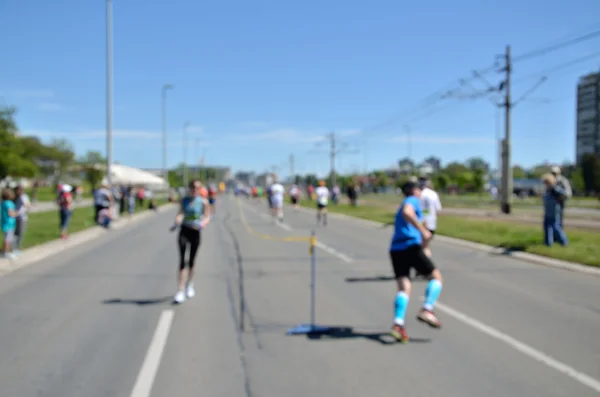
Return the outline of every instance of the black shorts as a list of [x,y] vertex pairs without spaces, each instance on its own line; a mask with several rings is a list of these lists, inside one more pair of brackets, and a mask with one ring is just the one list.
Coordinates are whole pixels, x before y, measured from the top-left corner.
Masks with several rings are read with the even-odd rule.
[[420,245],[413,245],[402,251],[390,251],[390,255],[393,269],[396,278],[406,277],[410,279],[410,269],[414,268],[418,274],[426,276],[430,275],[436,268],[433,262],[425,253],[423,249]]
[[320,210],[327,208],[327,206],[328,205],[324,204],[317,203],[317,208]]
[[291,203],[295,205],[295,203],[296,205],[298,201],[297,197],[291,197]]

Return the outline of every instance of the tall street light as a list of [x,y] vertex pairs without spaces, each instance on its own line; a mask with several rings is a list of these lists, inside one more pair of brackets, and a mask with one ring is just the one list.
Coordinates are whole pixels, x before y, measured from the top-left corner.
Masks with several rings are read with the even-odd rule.
[[162,147],[163,177],[165,181],[167,188],[169,187],[168,171],[167,166],[167,144],[166,121],[166,105],[167,91],[172,89],[175,87],[171,84],[165,84],[162,88]]
[[112,34],[112,0],[106,0],[106,50],[107,72],[106,91],[107,95],[106,102],[106,148],[107,154],[106,163],[106,175],[109,188],[112,188],[112,164],[113,160],[112,149],[113,110],[113,65]]
[[188,186],[188,176],[187,155],[187,149],[188,145],[187,132],[189,125],[190,127],[190,122],[186,121],[183,126],[183,157],[183,186],[186,187]]

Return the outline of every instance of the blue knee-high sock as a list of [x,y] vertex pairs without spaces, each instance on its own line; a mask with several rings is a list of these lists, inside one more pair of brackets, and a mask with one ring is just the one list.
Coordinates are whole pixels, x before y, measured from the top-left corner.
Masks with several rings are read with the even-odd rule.
[[406,312],[409,301],[409,296],[404,292],[402,291],[397,293],[395,300],[395,318],[394,320],[395,324],[403,326]]
[[431,279],[428,284],[425,293],[425,301],[423,307],[427,310],[433,310],[433,308],[440,295],[442,288],[442,283],[436,279]]

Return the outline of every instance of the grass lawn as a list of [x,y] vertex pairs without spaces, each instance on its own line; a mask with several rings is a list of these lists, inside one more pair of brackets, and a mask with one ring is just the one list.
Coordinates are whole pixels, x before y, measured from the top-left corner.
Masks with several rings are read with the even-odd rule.
[[[543,233],[540,219],[540,226],[517,224],[504,220],[496,220],[439,215],[437,233],[450,237],[458,238],[488,245],[504,248],[515,251],[520,251],[593,266],[600,266],[600,233],[595,233],[588,231],[572,230],[566,229],[571,244],[567,247],[558,246],[546,247],[543,243]],[[387,209],[373,206],[360,206],[355,208],[345,204],[328,207],[331,212],[338,213],[392,225],[395,213]],[[304,201],[300,205],[314,209],[314,202]]]
[[[59,215],[58,210],[47,211],[34,213],[29,213],[29,220],[22,249],[25,249],[54,240],[58,240],[60,236],[59,223]],[[94,209],[91,207],[73,208],[73,213],[69,227],[69,233],[72,234],[85,229],[95,226],[94,219]],[[156,205],[160,206],[167,203],[167,199],[159,200]],[[140,208],[139,205],[136,209],[136,213],[147,211],[147,208]]]
[[[52,201],[56,201],[57,195],[56,191],[55,191],[54,187],[48,186],[44,186],[37,189],[37,201],[41,202]],[[92,191],[88,184],[85,184],[84,187],[83,198],[92,198]],[[29,195],[30,199],[32,196],[32,190],[33,189],[29,188],[24,191]]]
[[[492,209],[499,210],[500,206],[499,202],[496,202],[491,199],[489,194],[484,194],[480,195],[474,194],[449,195],[445,194],[440,194],[440,198],[444,206],[450,208],[469,208]],[[568,202],[568,207],[573,208],[579,208],[600,209],[600,200],[592,197],[573,197]],[[529,210],[534,208],[541,209],[542,203],[541,198],[537,197],[531,197],[523,199],[513,198],[512,203],[515,210]],[[368,194],[362,195],[358,198],[369,201],[376,201],[390,203],[398,203],[403,196],[389,193],[385,194]]]

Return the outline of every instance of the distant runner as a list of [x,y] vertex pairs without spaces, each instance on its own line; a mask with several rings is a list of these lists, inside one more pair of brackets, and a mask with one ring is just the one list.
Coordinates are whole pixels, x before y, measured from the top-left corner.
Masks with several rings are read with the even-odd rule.
[[427,243],[431,238],[431,234],[423,224],[420,200],[421,190],[418,184],[410,181],[403,185],[402,190],[405,197],[395,217],[395,228],[390,247],[390,255],[398,289],[395,300],[395,316],[391,334],[399,342],[406,343],[410,340],[405,328],[405,317],[411,290],[410,271],[412,267],[419,273],[425,275],[429,280],[425,293],[424,305],[417,315],[418,320],[426,323],[435,328],[441,328],[441,323],[432,310],[442,290],[442,279],[441,274],[423,248],[423,244]]
[[297,208],[300,196],[300,190],[296,184],[293,184],[289,191],[290,199],[290,201],[294,208]]
[[319,181],[319,185],[315,191],[316,198],[317,204],[317,223],[320,223],[322,218],[322,224],[327,226],[327,209],[329,197],[330,193],[328,188],[325,185],[325,181]]
[[215,207],[217,192],[217,188],[214,184],[210,184],[208,190],[208,202],[210,206],[211,213],[211,217],[215,212]]
[[[191,298],[195,296],[195,292],[192,280],[193,280],[195,259],[201,243],[201,231],[209,224],[210,220],[209,204],[207,199],[203,197],[204,189],[200,181],[191,181],[189,186],[190,190],[186,196],[182,199],[180,209],[176,217],[174,225],[170,228],[172,232],[179,227],[178,243],[179,253],[178,292],[174,295],[174,302],[179,303],[183,303],[187,298]],[[185,256],[189,244],[190,249],[188,261],[186,265]],[[187,279],[185,276],[187,266]]]
[[277,219],[281,222],[283,222],[283,203],[284,199],[285,189],[277,180],[278,179],[274,178],[274,182],[270,188],[271,194],[272,216]]
[[[422,190],[421,193],[421,204],[423,212],[424,221],[424,225],[434,237],[437,226],[437,215],[442,209],[441,201],[438,194],[433,189],[433,183],[425,178],[421,178],[419,182]],[[427,243],[424,248],[426,254],[431,257],[431,251]]]

